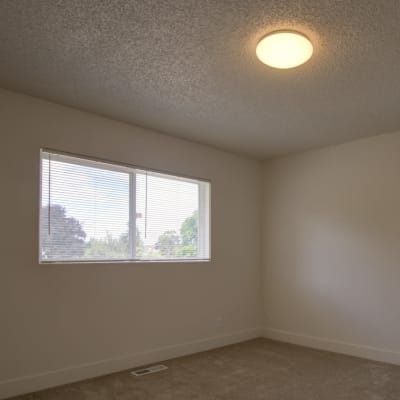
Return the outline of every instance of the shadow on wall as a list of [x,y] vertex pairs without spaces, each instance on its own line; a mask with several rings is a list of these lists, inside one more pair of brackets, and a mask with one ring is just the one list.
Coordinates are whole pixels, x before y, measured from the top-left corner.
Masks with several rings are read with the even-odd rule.
[[400,334],[399,296],[398,283],[400,279],[400,215],[398,211],[400,203],[400,187],[397,174],[393,172],[399,169],[397,160],[394,166],[390,161],[384,170],[379,164],[368,169],[368,164],[357,163],[349,170],[345,164],[311,171],[308,167],[306,173],[296,174],[289,179],[275,178],[271,188],[266,223],[268,227],[265,238],[266,250],[265,255],[266,309],[268,318],[267,325],[273,328],[314,336],[375,346],[398,348]]

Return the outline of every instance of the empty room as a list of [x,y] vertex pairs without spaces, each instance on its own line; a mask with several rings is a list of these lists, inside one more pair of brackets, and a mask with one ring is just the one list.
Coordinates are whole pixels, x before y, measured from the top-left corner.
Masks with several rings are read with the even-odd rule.
[[0,160],[2,221],[0,283],[0,399],[41,400],[400,400],[400,0],[274,0],[0,0]]

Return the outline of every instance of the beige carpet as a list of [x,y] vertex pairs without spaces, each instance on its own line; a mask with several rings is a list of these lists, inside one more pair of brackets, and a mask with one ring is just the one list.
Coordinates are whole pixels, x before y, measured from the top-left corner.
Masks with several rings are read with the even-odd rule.
[[312,349],[261,339],[250,341],[164,362],[170,369],[143,377],[134,377],[127,371],[64,386],[28,395],[18,397],[19,400],[95,400],[99,399],[138,400],[234,400],[239,399],[260,400],[393,400],[400,400],[400,367]]

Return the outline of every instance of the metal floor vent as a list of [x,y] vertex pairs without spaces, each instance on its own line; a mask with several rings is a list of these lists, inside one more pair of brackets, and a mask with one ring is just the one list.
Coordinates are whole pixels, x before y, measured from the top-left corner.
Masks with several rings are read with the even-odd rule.
[[161,365],[156,365],[144,368],[139,369],[137,370],[131,371],[131,374],[135,376],[141,376],[149,374],[154,373],[168,369],[168,367],[160,364]]

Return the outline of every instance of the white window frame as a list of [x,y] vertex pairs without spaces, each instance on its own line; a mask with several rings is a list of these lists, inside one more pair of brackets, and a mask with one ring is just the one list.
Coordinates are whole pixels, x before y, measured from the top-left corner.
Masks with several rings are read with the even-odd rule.
[[[99,163],[102,169],[129,174],[129,229],[130,259],[110,259],[100,260],[93,259],[81,260],[43,260],[41,256],[42,252],[42,242],[40,228],[39,229],[39,264],[66,264],[103,263],[150,263],[211,262],[211,231],[210,227],[211,219],[211,180],[207,179],[178,174],[172,172],[146,168],[136,165],[118,162],[90,156],[56,150],[48,148],[40,148],[40,155],[39,218],[39,228],[41,223],[42,215],[42,178],[43,174],[42,167],[43,153],[50,153],[52,161],[60,161],[83,166],[93,167],[93,163]],[[207,254],[209,257],[178,258],[174,259],[142,259],[136,258],[136,217],[137,213],[136,204],[136,173],[146,174],[149,176],[158,176],[166,179],[186,181],[192,183],[198,184],[198,245],[197,243],[198,254]],[[202,183],[208,184],[207,191]],[[199,222],[203,219],[203,223]]]

